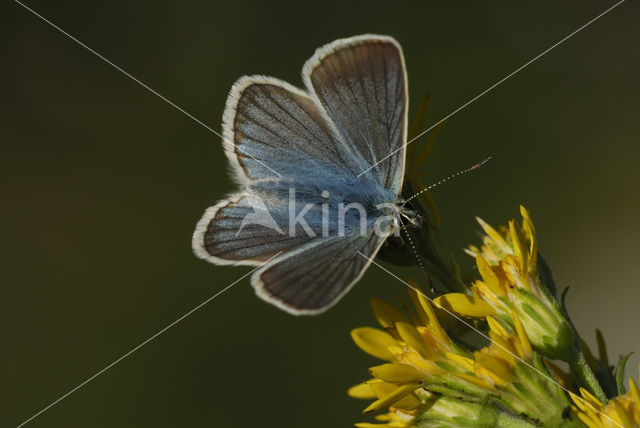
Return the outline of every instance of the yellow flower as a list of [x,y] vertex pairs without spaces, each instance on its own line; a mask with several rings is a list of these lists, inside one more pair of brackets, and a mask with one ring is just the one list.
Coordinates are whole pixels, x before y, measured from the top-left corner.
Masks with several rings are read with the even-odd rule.
[[[524,221],[522,226],[515,220],[511,220],[507,227],[503,226],[496,230],[481,219],[477,219],[485,234],[483,238],[483,244],[480,249],[472,245],[465,251],[470,255],[483,261],[477,263],[482,275],[488,274],[491,283],[488,285],[492,291],[503,294],[507,291],[507,286],[516,287],[530,291],[537,295],[545,294],[538,273],[538,245],[534,226],[529,213],[522,205],[520,211]],[[491,267],[496,267],[497,274],[493,274],[487,270]]]
[[595,397],[587,391],[581,388],[580,391],[581,397],[571,393],[571,397],[575,404],[573,408],[579,419],[591,428],[629,428],[640,427],[640,391],[637,384],[633,378],[630,378],[629,383],[630,390],[626,393],[617,397],[610,399],[608,403],[604,405]]
[[567,361],[573,356],[566,353],[574,348],[575,337],[573,329],[552,294],[554,288],[553,281],[546,265],[539,257],[537,240],[534,226],[528,211],[521,205],[520,210],[523,218],[522,226],[515,220],[511,220],[507,226],[495,229],[481,219],[477,219],[484,232],[482,247],[471,246],[465,251],[474,257],[482,280],[475,281],[471,287],[471,295],[460,293],[451,293],[438,297],[434,302],[437,306],[451,310],[463,316],[482,318],[489,316],[495,316],[513,325],[512,312],[517,313],[534,347],[546,356]]
[[[388,303],[373,298],[371,302],[374,313],[383,330],[366,327],[354,329],[351,334],[354,341],[363,351],[386,362],[368,369],[372,379],[348,390],[352,397],[374,400],[362,413],[371,413],[389,409],[382,426],[410,426],[415,417],[424,420],[433,417],[457,418],[461,414],[474,413],[469,406],[482,403],[482,416],[490,419],[486,426],[493,426],[495,418],[504,417],[502,406],[507,406],[513,415],[526,415],[532,420],[557,422],[563,410],[569,403],[562,391],[549,377],[540,357],[534,352],[518,315],[514,310],[510,318],[514,324],[514,328],[492,316],[486,316],[491,344],[473,353],[452,340],[440,324],[433,306],[411,281],[409,294],[416,309],[407,316]],[[372,424],[360,424],[361,428]]]
[[[467,374],[468,370],[467,357],[471,355],[464,351],[450,339],[440,324],[430,303],[421,293],[411,289],[409,293],[416,310],[407,317],[390,304],[373,298],[371,304],[375,315],[384,330],[365,327],[354,329],[351,334],[354,341],[362,350],[375,357],[389,362],[371,368],[369,372],[375,378],[366,383],[377,399],[365,409],[364,413],[376,412],[393,405],[411,409],[419,407],[428,398],[423,388],[427,384],[442,383],[442,378],[452,375],[458,376],[463,389],[476,390],[479,383],[481,387],[491,388],[488,384]],[[362,386],[350,389],[351,396],[361,396],[364,389]],[[447,363],[447,371],[436,363]],[[413,282],[412,286],[417,287]]]
[[376,420],[383,423],[356,423],[355,426],[359,428],[401,428],[410,426],[411,421],[415,416],[410,412],[405,411],[401,409],[393,409],[388,413],[376,416]]

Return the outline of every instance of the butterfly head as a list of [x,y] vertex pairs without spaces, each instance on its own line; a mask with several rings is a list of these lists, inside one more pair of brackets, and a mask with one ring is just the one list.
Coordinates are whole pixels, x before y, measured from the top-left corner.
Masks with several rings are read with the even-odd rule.
[[401,230],[409,225],[419,227],[421,223],[421,217],[419,213],[405,203],[404,199],[398,198],[393,202],[385,203],[378,205],[378,216],[379,228],[375,231],[380,232],[385,236],[393,235],[394,236],[400,236]]

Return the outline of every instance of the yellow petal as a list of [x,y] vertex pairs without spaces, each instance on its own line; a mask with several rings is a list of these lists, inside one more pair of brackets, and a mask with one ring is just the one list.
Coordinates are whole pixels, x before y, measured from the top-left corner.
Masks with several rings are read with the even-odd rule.
[[350,397],[360,399],[373,399],[377,398],[376,395],[370,385],[366,383],[362,383],[351,387],[347,392]]
[[530,359],[533,355],[533,351],[527,335],[525,330],[516,312],[512,309],[512,316],[513,322],[521,344],[523,349],[523,353],[522,357],[526,359]]
[[472,372],[474,367],[474,360],[471,359],[460,355],[449,352],[446,352],[445,355],[447,358],[460,366],[469,371]]
[[374,417],[375,420],[380,421],[391,421],[392,419],[389,413],[385,413],[387,414],[379,414],[375,416]]
[[[427,297],[422,293],[417,293],[417,302],[419,306],[422,310],[426,316],[427,322],[426,324],[430,326],[435,334],[440,338],[444,340],[449,341],[449,339],[446,333],[442,328],[439,322],[432,305]],[[410,284],[413,281],[409,280]]]
[[392,305],[382,300],[371,297],[370,302],[374,315],[380,324],[385,328],[394,327],[396,322],[409,322],[405,315],[402,312]]
[[409,410],[414,409],[421,405],[422,403],[416,396],[415,394],[408,394],[393,404],[393,409],[402,409]]
[[481,254],[476,257],[476,264],[485,284],[491,291],[496,297],[503,296],[505,295],[505,291],[500,282],[500,280],[491,267],[487,261]]
[[528,211],[525,207],[521,205],[520,207],[520,211],[523,218],[523,225],[524,231],[529,242],[530,268],[532,272],[536,270],[537,254],[537,241],[536,234],[533,222]]
[[423,372],[429,374],[442,374],[443,370],[438,367],[434,361],[422,358],[417,352],[413,352],[405,355],[405,361],[413,365]]
[[514,220],[509,222],[510,232],[512,240],[514,251],[517,258],[520,266],[520,270],[525,276],[528,272],[529,264],[529,249],[522,230],[519,224]]
[[434,358],[443,348],[448,348],[448,342],[444,342],[439,339],[429,327],[421,326],[417,326],[416,328],[424,340],[426,345],[431,351],[429,355],[430,358]]
[[583,398],[570,392],[570,396],[580,411],[574,408],[574,412],[578,415],[579,419],[591,428],[599,428],[604,427],[600,418],[602,414],[605,419],[611,419],[611,417],[600,411],[601,406],[592,404]]
[[398,359],[404,352],[403,348],[400,346],[396,344],[395,345],[389,346],[388,349],[394,356],[394,359]]
[[357,423],[356,422],[355,427],[360,428],[382,428],[390,426],[387,424],[380,424],[368,423],[364,422],[366,423]]
[[474,356],[476,361],[481,367],[485,369],[495,383],[499,385],[504,385],[511,382],[513,379],[513,374],[508,363],[503,360],[485,354],[477,351]]
[[461,315],[471,317],[484,317],[495,314],[495,311],[493,307],[484,301],[474,296],[470,296],[462,293],[448,293],[433,300],[434,304],[442,309],[451,310]]
[[409,286],[408,293],[414,307],[415,307],[418,318],[416,324],[420,323],[424,325],[429,325],[429,319],[427,315],[423,309],[420,303],[418,295],[423,294],[421,289],[417,283],[410,278],[409,277],[408,282]]
[[488,237],[492,239],[495,245],[499,246],[502,251],[506,253],[511,253],[511,248],[502,236],[493,228],[483,220],[479,217],[476,217],[476,219]]
[[429,358],[433,353],[431,349],[427,345],[423,338],[416,328],[412,325],[405,323],[400,322],[396,324],[396,328],[400,336],[405,343],[414,349],[421,355],[425,358]]
[[366,382],[371,388],[374,392],[375,396],[379,399],[389,394],[395,390],[399,386],[392,383],[388,383],[383,381],[379,379],[375,379]]
[[502,359],[509,362],[511,365],[515,365],[516,359],[513,355],[518,355],[518,350],[514,347],[513,340],[516,337],[512,335],[502,336],[496,334],[492,331],[490,331],[490,337],[493,343],[490,347],[493,354],[498,356]]
[[637,409],[640,409],[640,391],[634,379],[630,378],[629,382],[631,397],[633,398],[634,404]]
[[498,251],[497,253],[494,251],[493,242],[489,237],[485,236],[483,239],[484,245],[481,246],[481,252],[485,257],[492,264],[496,264],[500,259],[505,254],[502,250],[495,247]]
[[590,428],[602,428],[602,425],[598,419],[590,413],[588,414],[581,412],[578,410],[575,411],[579,419],[586,425]]
[[449,374],[466,381],[472,384],[485,389],[494,390],[494,386],[483,379],[479,378],[474,375],[469,375],[465,373],[449,373]]
[[513,255],[508,255],[502,260],[501,260],[499,265],[501,271],[504,275],[508,284],[514,285],[518,287],[523,287],[528,288],[528,284],[523,284],[522,280],[526,279],[526,275],[520,275],[521,263],[520,259]]
[[493,317],[491,316],[487,316],[486,319],[488,323],[490,330],[496,333],[501,336],[507,336],[507,332],[504,328],[502,324]]
[[404,385],[397,388],[392,392],[374,402],[365,409],[362,413],[370,413],[378,411],[383,409],[395,403],[409,394],[421,387],[417,384],[407,384],[409,385]]
[[634,428],[634,424],[629,415],[625,409],[622,405],[617,399],[612,399],[614,400],[610,400],[613,404],[615,411],[617,415],[621,421],[624,428]]
[[489,289],[483,281],[478,280],[473,283],[471,288],[473,293],[477,296],[481,298],[493,306],[504,306],[504,303],[498,298],[504,296],[499,296]]
[[351,331],[352,338],[356,345],[365,352],[377,358],[390,361],[394,360],[394,355],[388,350],[389,346],[395,346],[396,342],[390,334],[381,330],[368,327],[361,327]]
[[463,249],[465,253],[469,255],[474,258],[479,254],[482,252],[480,250],[477,246],[473,245],[469,245],[469,247],[464,249]]
[[[578,408],[583,412],[587,413],[592,410],[593,405],[588,402],[588,401],[581,397],[576,394],[570,392],[570,395],[572,399]],[[596,409],[600,407],[601,406],[597,406]]]
[[389,363],[369,368],[370,375],[388,382],[401,384],[402,383],[415,383],[426,376],[425,374],[413,367],[406,364]]
[[584,388],[580,387],[579,390],[581,394],[585,399],[593,404],[597,407],[601,407],[603,405],[602,404],[597,398]]

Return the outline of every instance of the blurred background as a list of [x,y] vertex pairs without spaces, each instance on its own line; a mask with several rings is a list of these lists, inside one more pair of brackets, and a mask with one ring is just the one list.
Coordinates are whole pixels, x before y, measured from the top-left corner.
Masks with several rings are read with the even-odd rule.
[[[219,138],[16,4],[3,5],[0,140],[2,147],[0,281],[0,426],[16,426],[250,270],[247,267],[216,267],[193,257],[190,245],[192,230],[204,210],[232,190]],[[461,248],[477,241],[475,215],[497,225],[517,216],[519,203],[531,209],[543,252],[561,289],[569,285],[568,307],[582,335],[594,345],[596,327],[603,330],[614,362],[622,352],[640,351],[639,313],[640,169],[639,2],[628,1],[448,120],[425,170],[428,183],[493,154],[493,164],[438,188],[434,194],[442,215],[442,237],[457,254],[465,272],[473,271]],[[378,2],[136,1],[85,2],[30,0],[25,3],[217,131],[228,90],[239,75],[258,73],[278,77],[301,87],[301,65],[321,45],[341,37],[370,32],[394,35],[402,44],[407,62],[412,109],[426,93],[432,97],[428,123],[432,124],[611,6],[612,2],[590,0],[562,2]],[[28,424],[34,427],[147,427],[204,426],[227,427],[347,427],[360,420],[366,403],[346,397],[346,388],[367,378],[367,369],[374,361],[351,344],[350,329],[375,323],[367,301],[372,296],[393,299],[404,287],[379,269],[371,268],[353,291],[324,316],[295,319],[256,298],[247,278]],[[638,355],[629,360],[629,375],[637,376]],[[420,277],[417,272],[392,268],[395,273]]]

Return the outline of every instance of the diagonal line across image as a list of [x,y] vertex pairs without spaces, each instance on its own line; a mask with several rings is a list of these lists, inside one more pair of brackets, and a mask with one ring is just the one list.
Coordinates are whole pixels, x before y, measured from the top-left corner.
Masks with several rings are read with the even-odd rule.
[[492,85],[488,88],[472,98],[462,105],[447,115],[442,118],[406,143],[360,173],[358,177],[364,174],[389,158],[399,151],[454,115],[468,106],[495,88],[521,71],[525,68],[545,55],[555,48],[574,36],[587,27],[602,17],[607,14],[627,0],[621,0],[607,9],[560,40],[531,59]]
[[[147,339],[54,401],[20,424],[18,428],[28,423],[115,365],[202,307],[280,254],[280,252],[224,288],[220,291],[200,304]],[[409,141],[405,143],[403,148],[442,122],[454,115],[522,70],[602,17],[626,1],[621,0],[598,15],[509,74],[485,90],[474,97]],[[72,40],[104,61],[179,111],[224,140],[224,136],[177,105],[109,60],[35,11],[19,1],[13,0],[19,5]],[[378,164],[389,158],[401,147],[376,163],[366,170],[361,172],[359,177]],[[283,177],[271,168],[249,154],[242,152],[260,163],[279,177]],[[369,260],[375,264],[404,283],[401,279],[397,277],[372,260]],[[360,253],[363,257],[367,257]],[[430,300],[427,296],[423,296]]]
[[[24,4],[17,0],[13,0],[18,4],[28,11],[48,24],[87,50],[95,55],[132,80],[176,109],[228,143],[235,146],[233,142],[229,141],[221,134],[188,112],[129,73],[108,59],[55,24]],[[248,153],[242,152],[243,154],[248,156],[255,160],[261,164],[276,175],[281,178],[282,175]],[[237,146],[236,149],[241,150]]]
[[69,391],[18,425],[16,428],[22,427],[76,391],[102,374],[156,338],[198,310],[232,287],[267,263],[281,254],[279,251],[275,255],[236,280],[180,317],[166,326],[126,353]]

